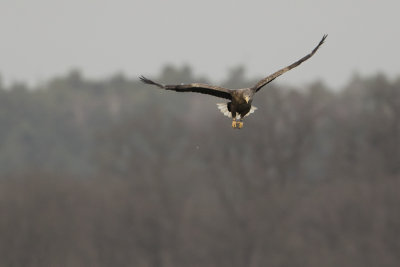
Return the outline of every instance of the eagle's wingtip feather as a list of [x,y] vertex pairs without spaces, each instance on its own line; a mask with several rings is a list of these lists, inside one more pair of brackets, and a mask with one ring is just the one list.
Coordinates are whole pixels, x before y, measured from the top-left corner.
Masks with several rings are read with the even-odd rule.
[[145,82],[143,83],[148,83],[149,81],[149,79],[148,79],[142,75],[139,76],[140,81]]
[[147,78],[142,75],[140,76],[139,77],[140,81],[146,84],[155,85],[161,88],[164,88],[164,86],[151,80]]
[[323,44],[324,43],[326,38],[327,38],[328,34],[324,34],[322,39],[320,43]]

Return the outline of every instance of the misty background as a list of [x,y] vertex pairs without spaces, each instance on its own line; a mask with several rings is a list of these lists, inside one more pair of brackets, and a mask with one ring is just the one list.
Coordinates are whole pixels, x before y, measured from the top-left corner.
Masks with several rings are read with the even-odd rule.
[[[285,1],[275,2],[245,1],[192,2],[186,1],[40,1],[1,1],[0,6],[0,77],[0,266],[398,266],[400,262],[400,186],[400,66],[396,58],[400,39],[396,33],[398,3],[393,1],[335,1]],[[142,74],[164,83],[206,82],[233,88],[250,86],[265,76],[309,53],[325,32],[329,34],[326,42],[311,59],[277,79],[258,92],[253,103],[259,109],[246,119],[242,130],[231,129],[231,120],[222,115],[215,104],[226,100],[200,94],[183,94],[165,91],[140,83],[137,77]]]
[[136,77],[140,74],[153,75],[165,64],[181,65],[189,64],[197,75],[204,76],[218,83],[225,79],[229,68],[239,65],[245,65],[251,78],[264,76],[290,63],[311,50],[325,33],[329,34],[328,41],[318,55],[304,67],[292,71],[278,81],[293,85],[309,83],[320,78],[330,87],[338,90],[350,80],[353,73],[358,72],[362,75],[372,75],[379,71],[394,79],[400,68],[400,62],[395,59],[400,45],[398,12],[400,5],[396,0],[319,1],[313,0],[254,1],[208,0],[200,1],[172,0],[168,1],[152,0],[118,1],[102,0],[75,0],[63,1],[41,0],[32,1],[20,0],[1,0],[0,5],[0,30],[1,34],[0,53],[0,69],[4,82],[24,81],[34,85],[45,82],[57,75],[61,75],[73,68],[81,69],[90,78],[109,77],[117,72],[124,72],[130,77]]

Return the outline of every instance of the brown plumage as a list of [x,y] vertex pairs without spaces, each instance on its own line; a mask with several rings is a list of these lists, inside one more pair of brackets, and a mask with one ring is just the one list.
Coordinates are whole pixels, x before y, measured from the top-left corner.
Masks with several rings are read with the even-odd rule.
[[218,107],[225,115],[233,118],[232,125],[233,128],[242,128],[243,124],[242,120],[246,116],[254,112],[256,108],[251,105],[254,95],[263,87],[284,73],[296,67],[313,56],[326,39],[327,35],[324,35],[323,37],[316,47],[308,54],[299,60],[288,66],[279,70],[263,79],[252,87],[239,89],[231,89],[200,83],[196,83],[176,85],[164,85],[153,81],[142,76],[139,77],[142,82],[153,85],[163,89],[176,91],[179,92],[193,92],[212,95],[218,97],[227,99],[232,101],[225,104],[218,104]]

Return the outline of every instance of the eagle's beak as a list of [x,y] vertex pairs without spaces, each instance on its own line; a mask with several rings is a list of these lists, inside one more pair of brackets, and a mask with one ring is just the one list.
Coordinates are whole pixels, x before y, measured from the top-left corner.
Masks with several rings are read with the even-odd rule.
[[249,97],[247,96],[245,96],[245,100],[247,104],[249,101]]

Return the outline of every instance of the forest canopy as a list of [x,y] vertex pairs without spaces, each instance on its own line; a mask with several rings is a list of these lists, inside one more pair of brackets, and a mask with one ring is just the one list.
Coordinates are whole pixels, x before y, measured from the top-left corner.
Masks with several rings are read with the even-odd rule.
[[[299,175],[316,178],[326,178],[340,169],[341,174],[352,175],[358,170],[368,176],[384,174],[396,175],[399,171],[400,161],[398,137],[399,124],[400,79],[391,81],[381,74],[370,77],[355,76],[341,91],[330,91],[321,81],[297,88],[288,88],[278,81],[271,84],[259,92],[254,103],[259,109],[249,117],[248,129],[234,134],[229,127],[229,121],[220,114],[214,104],[223,100],[198,94],[180,94],[162,91],[142,84],[136,79],[128,79],[122,73],[101,81],[85,79],[79,70],[74,70],[65,76],[55,78],[35,88],[19,83],[0,89],[0,173],[12,173],[30,169],[78,174],[92,174],[105,164],[111,164],[104,156],[111,152],[109,147],[118,145],[118,134],[125,134],[124,149],[137,155],[134,164],[143,165],[153,155],[159,155],[164,147],[173,155],[183,160],[182,165],[199,164],[227,151],[219,149],[224,147],[237,157],[237,161],[247,165],[245,159],[251,159],[251,165],[260,160],[261,175],[268,173],[288,177],[293,172]],[[189,66],[180,67],[166,66],[156,79],[166,83],[211,82],[203,77],[194,77]],[[231,68],[228,78],[222,85],[231,88],[238,88],[254,84],[258,79],[247,79],[243,67]],[[237,142],[245,136],[252,136],[245,142]],[[190,152],[197,147],[202,148],[196,151],[196,156]],[[123,155],[107,155],[113,158]],[[112,147],[116,150],[122,147]]]

